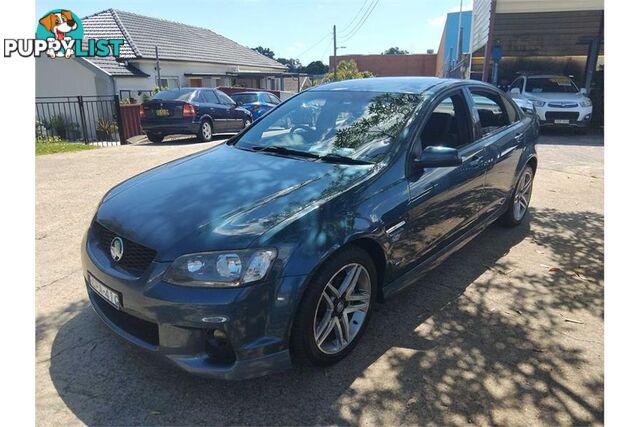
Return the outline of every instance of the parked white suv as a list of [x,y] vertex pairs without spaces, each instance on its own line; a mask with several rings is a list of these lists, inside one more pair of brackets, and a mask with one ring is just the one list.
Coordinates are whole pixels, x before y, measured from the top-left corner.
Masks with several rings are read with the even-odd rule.
[[515,99],[527,99],[534,105],[540,121],[540,126],[562,126],[587,127],[592,117],[592,102],[586,95],[586,91],[578,88],[569,77],[557,75],[524,75],[515,79],[509,88],[510,95]]

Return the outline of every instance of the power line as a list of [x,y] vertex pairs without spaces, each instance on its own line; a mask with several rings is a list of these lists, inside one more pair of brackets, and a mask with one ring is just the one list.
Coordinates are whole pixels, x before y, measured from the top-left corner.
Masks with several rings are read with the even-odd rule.
[[345,38],[341,40],[341,44],[349,40],[355,36],[366,22],[369,17],[371,14],[375,9],[380,0],[375,0],[375,3],[372,3],[372,8],[371,6],[367,14],[362,17],[364,18],[360,21],[359,25],[353,29],[350,35],[343,36],[345,37]]
[[363,21],[368,13],[374,5],[374,0],[372,0],[364,11],[362,15],[359,19],[358,21],[353,28],[349,31],[345,32],[345,35],[340,37],[343,38],[343,39],[349,37],[356,31],[358,27]]
[[349,32],[349,27],[354,23],[360,14],[360,13],[364,8],[366,4],[367,4],[369,0],[364,0],[364,1],[361,6],[357,13],[354,16],[350,22],[344,27],[343,31],[347,32],[348,30]]
[[316,42],[308,48],[302,52],[294,56],[298,58],[308,52],[319,44],[324,40],[331,35],[331,32],[329,32]]

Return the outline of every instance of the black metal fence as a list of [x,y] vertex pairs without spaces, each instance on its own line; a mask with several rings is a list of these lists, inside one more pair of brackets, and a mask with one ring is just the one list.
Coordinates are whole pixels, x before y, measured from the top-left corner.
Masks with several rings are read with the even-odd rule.
[[127,100],[132,103],[139,103],[143,102],[147,99],[151,98],[155,95],[156,91],[152,90],[133,90],[121,89],[119,92],[121,100]]
[[36,97],[36,140],[51,137],[58,137],[62,140],[69,141],[80,141],[86,143],[110,143],[122,141],[121,135],[122,125],[119,107],[119,96],[80,96],[58,97]]

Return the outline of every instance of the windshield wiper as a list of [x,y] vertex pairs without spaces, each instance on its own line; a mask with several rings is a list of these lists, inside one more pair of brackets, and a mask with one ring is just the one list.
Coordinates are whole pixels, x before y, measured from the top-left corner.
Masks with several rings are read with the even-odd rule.
[[292,155],[296,156],[317,159],[321,157],[316,154],[304,151],[291,149],[283,146],[253,146],[252,149],[256,151],[269,152],[286,155]]
[[364,165],[373,164],[374,162],[358,159],[353,158],[333,153],[317,157],[322,161],[337,163],[349,164],[358,165]]
[[326,162],[335,163],[351,164],[358,165],[373,164],[373,162],[353,158],[333,153],[324,155],[319,155],[315,153],[292,149],[282,146],[253,146],[252,149],[256,151],[269,152],[286,155],[291,155],[315,159]]

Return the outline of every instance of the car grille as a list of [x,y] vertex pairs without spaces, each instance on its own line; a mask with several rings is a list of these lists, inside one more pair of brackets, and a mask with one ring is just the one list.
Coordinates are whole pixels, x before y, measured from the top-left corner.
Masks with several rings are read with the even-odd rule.
[[[134,275],[141,275],[150,265],[156,255],[156,251],[134,242],[123,237],[119,236],[122,240],[124,244],[124,249],[122,258],[118,261],[113,263],[124,270]],[[97,222],[94,222],[94,232],[100,247],[109,259],[111,259],[110,249],[112,240],[118,235],[109,230]]]
[[579,104],[575,103],[569,103],[571,104],[565,103],[549,103],[548,106],[552,108],[577,108]]
[[577,120],[579,116],[579,112],[546,112],[545,116],[547,121],[558,120]]
[[153,346],[159,346],[159,336],[158,325],[134,316],[113,307],[94,291],[90,289],[93,297],[92,300],[96,308],[116,326],[129,334]]

